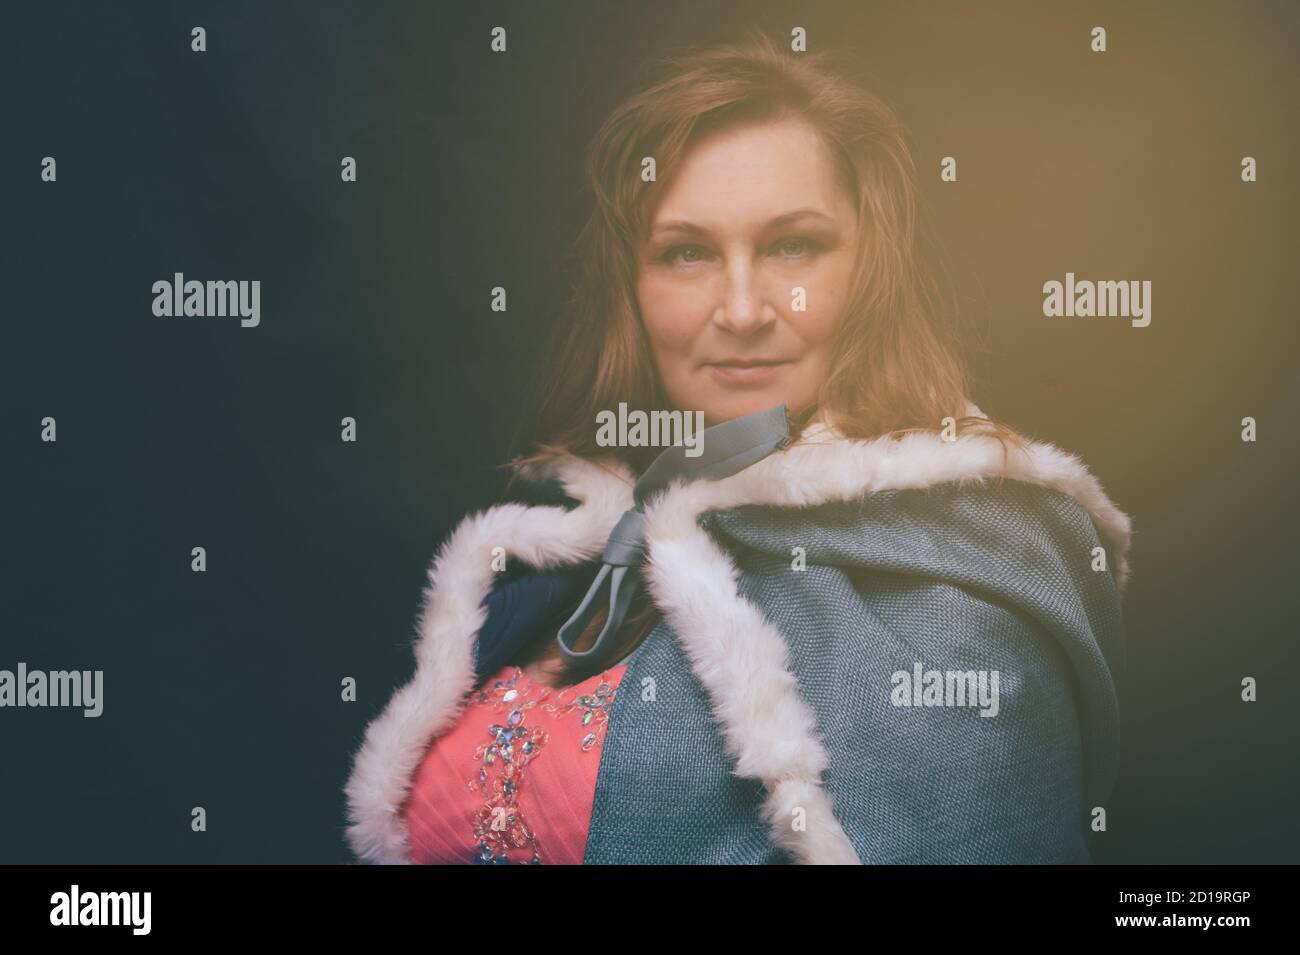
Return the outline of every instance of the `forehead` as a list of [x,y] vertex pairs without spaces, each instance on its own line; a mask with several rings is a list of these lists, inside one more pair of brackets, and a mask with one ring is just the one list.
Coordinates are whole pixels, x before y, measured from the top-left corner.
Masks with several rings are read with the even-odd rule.
[[830,153],[814,127],[797,117],[724,127],[690,144],[648,223],[651,231],[671,221],[686,220],[707,228],[758,228],[773,218],[797,208],[811,208],[835,219],[853,218],[853,203],[840,182]]

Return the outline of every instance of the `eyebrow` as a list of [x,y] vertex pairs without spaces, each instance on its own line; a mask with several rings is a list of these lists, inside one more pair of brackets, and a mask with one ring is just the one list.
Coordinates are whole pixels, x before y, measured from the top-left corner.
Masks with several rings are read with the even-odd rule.
[[[779,215],[768,222],[765,228],[780,228],[802,219],[817,219],[829,224],[836,223],[833,218],[813,208],[801,208]],[[709,235],[709,230],[687,220],[673,220],[656,225],[650,234],[655,235],[662,233],[673,232],[691,235]]]

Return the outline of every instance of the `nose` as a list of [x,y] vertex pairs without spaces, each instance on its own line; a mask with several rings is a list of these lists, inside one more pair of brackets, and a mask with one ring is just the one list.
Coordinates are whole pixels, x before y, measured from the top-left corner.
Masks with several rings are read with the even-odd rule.
[[760,289],[752,268],[747,261],[734,261],[727,270],[727,285],[723,301],[715,309],[713,321],[722,329],[739,336],[751,336],[775,322],[777,313],[766,300]]

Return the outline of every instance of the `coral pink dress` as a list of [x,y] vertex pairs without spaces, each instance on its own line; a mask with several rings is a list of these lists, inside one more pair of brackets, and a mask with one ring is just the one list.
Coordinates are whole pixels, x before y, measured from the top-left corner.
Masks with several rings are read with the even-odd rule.
[[609,715],[626,664],[619,664],[574,686],[557,690],[535,682],[516,666],[505,666],[472,693],[455,725],[435,739],[416,772],[403,812],[410,839],[410,860],[417,864],[488,863],[581,864],[588,836],[601,748]]

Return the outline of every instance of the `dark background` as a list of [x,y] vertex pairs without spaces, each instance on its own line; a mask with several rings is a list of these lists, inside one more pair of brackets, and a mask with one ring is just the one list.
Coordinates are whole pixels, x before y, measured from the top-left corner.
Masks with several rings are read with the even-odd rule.
[[[427,562],[456,519],[494,499],[528,410],[538,351],[564,300],[570,244],[586,214],[581,151],[607,112],[635,89],[645,62],[687,42],[730,37],[754,23],[780,40],[804,25],[811,43],[859,50],[863,80],[896,107],[910,132],[941,260],[952,283],[983,410],[1080,455],[1136,524],[1123,708],[1125,756],[1098,862],[1296,862],[1296,407],[1297,9],[1295,3],[1111,3],[693,3],[22,4],[7,8],[3,44],[5,268],[3,363],[4,572],[0,577],[0,669],[104,669],[105,714],[86,720],[78,709],[0,710],[0,862],[348,862],[342,787],[364,727],[413,669],[410,644]],[[188,278],[262,281],[262,322],[153,317],[151,284],[179,270]],[[1044,318],[1041,285],[1069,271],[1082,279],[1152,279],[1153,320]],[[958,157],[959,182],[938,182],[939,158]],[[1089,29],[1107,26],[1110,51],[1090,53]],[[1238,701],[1243,676],[1260,680],[1259,703]],[[1259,183],[1240,182],[1243,155],[1259,159]],[[340,157],[357,157],[359,182],[340,182]],[[494,25],[508,28],[509,53],[489,52]],[[358,419],[358,443],[339,441],[342,416]],[[488,308],[494,285],[508,288],[509,312]],[[43,416],[57,418],[57,444],[38,440]],[[1244,415],[1259,420],[1258,443],[1239,440]],[[207,547],[208,573],[190,572],[193,546]],[[191,807],[207,808],[208,832],[190,832]],[[208,52],[189,51],[194,25],[207,27]],[[339,701],[344,676],[357,678],[359,702]],[[57,184],[38,178],[45,155],[58,159]]]

